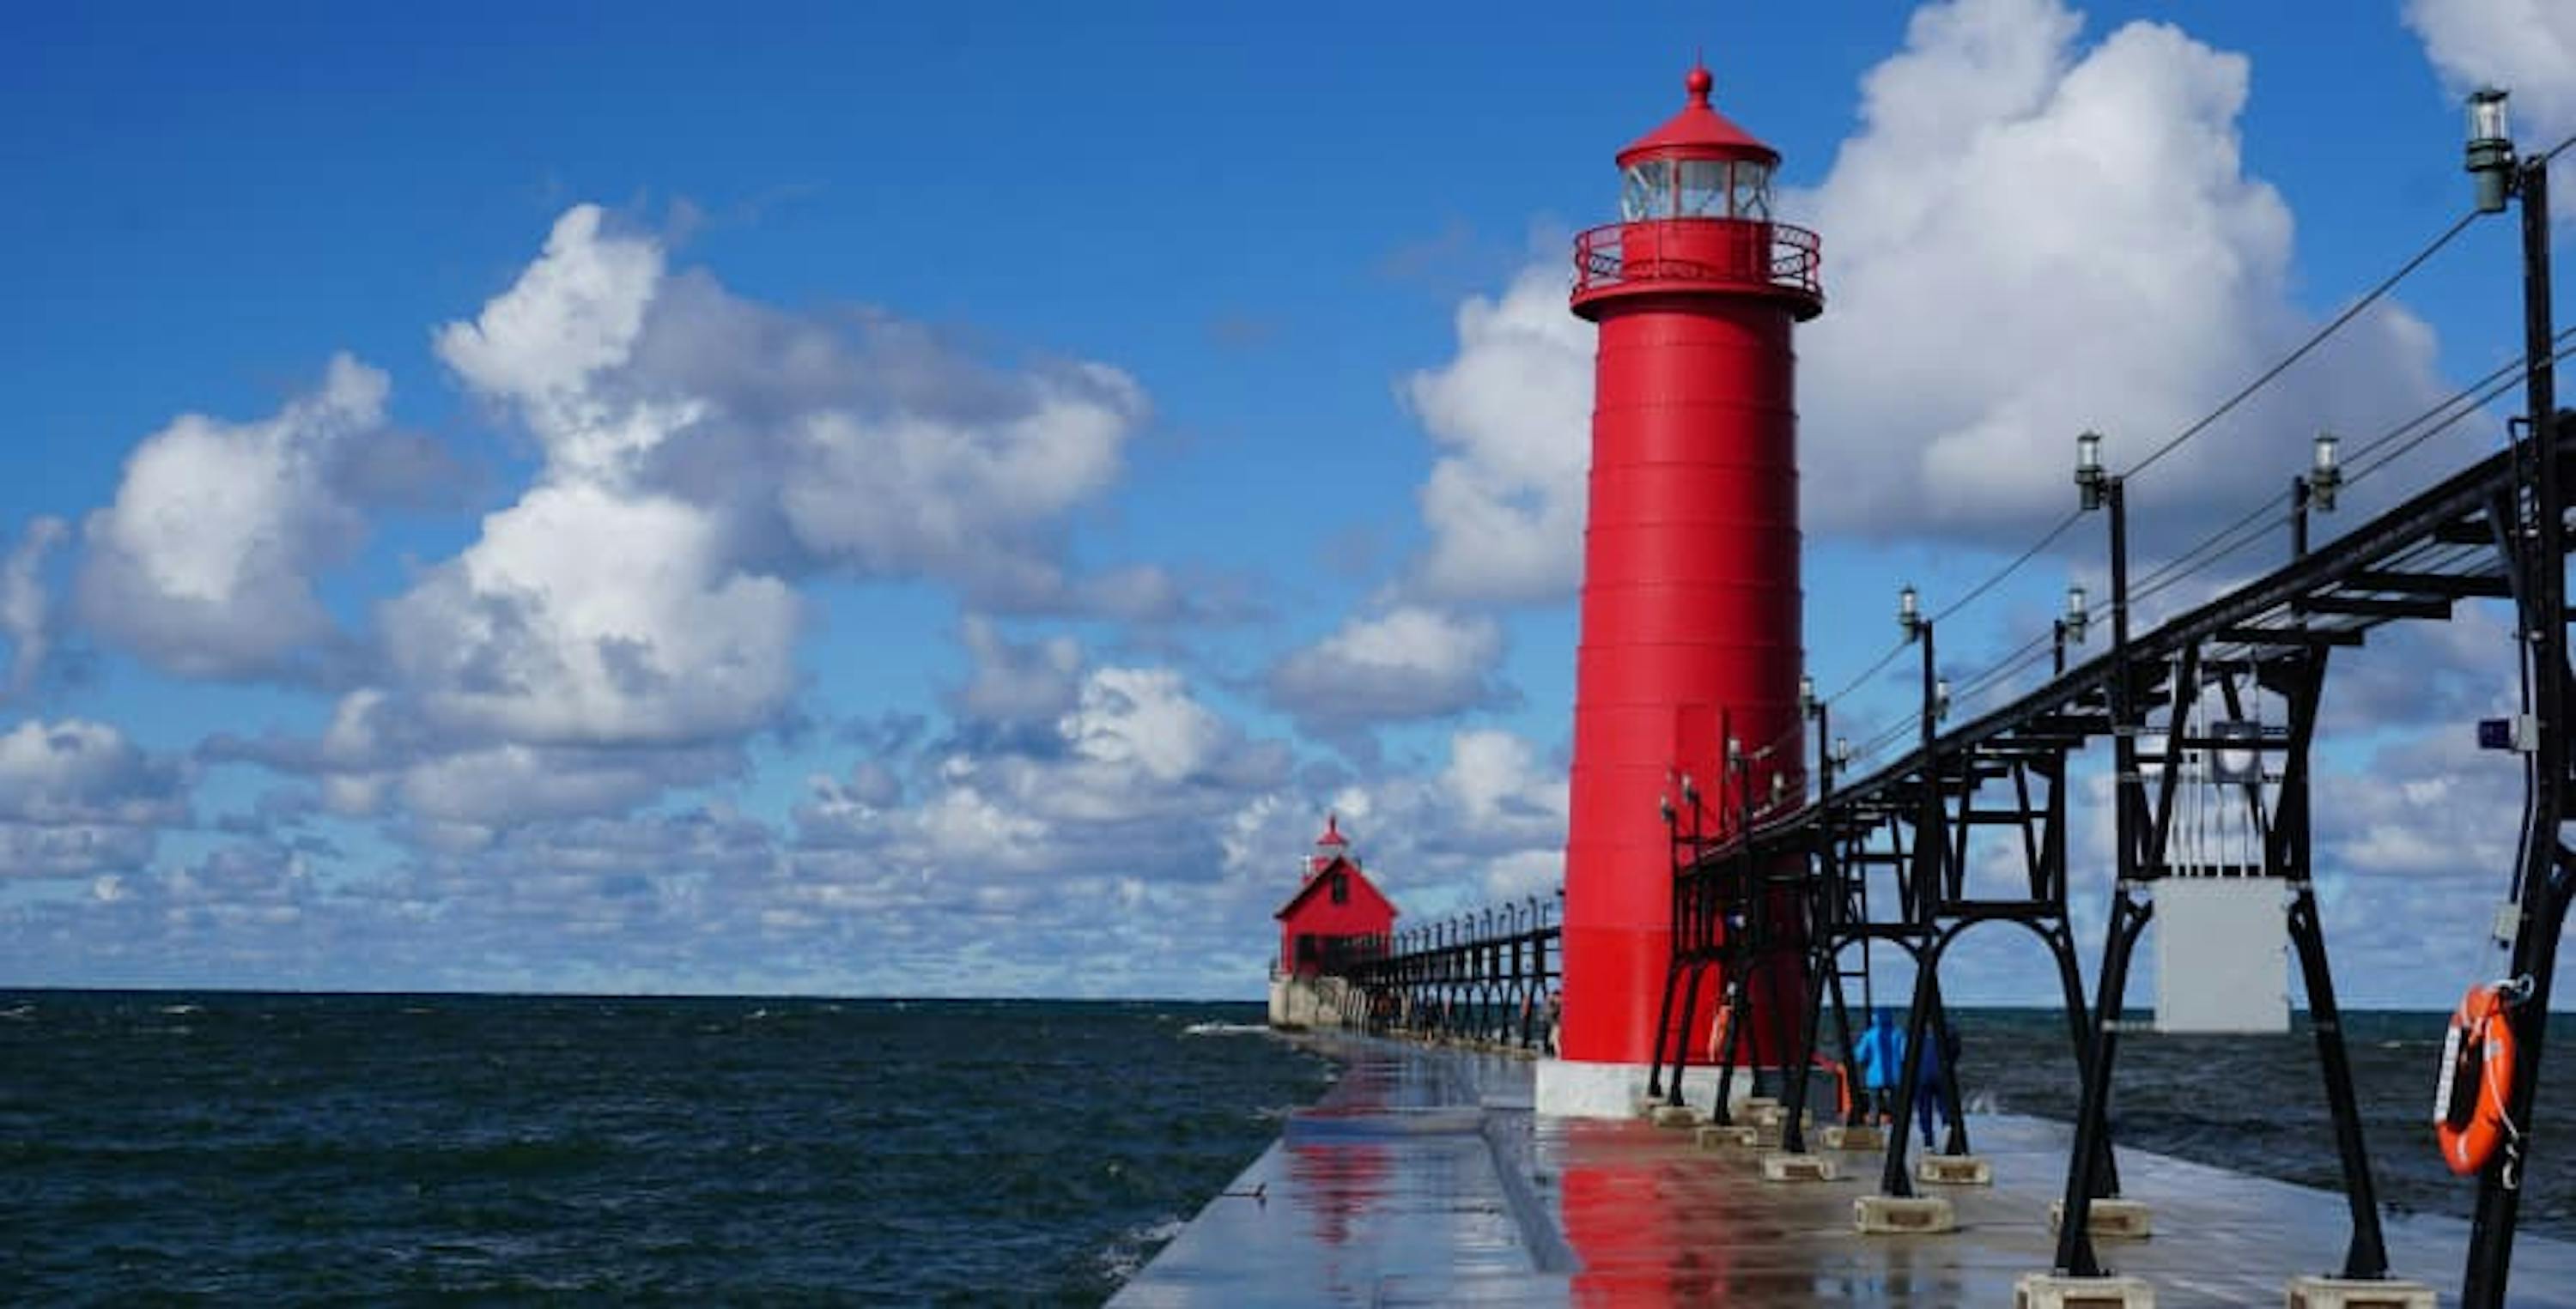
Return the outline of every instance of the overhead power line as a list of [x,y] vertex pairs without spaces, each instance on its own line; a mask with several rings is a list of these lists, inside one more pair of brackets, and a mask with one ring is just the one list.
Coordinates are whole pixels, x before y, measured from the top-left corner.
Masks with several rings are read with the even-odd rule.
[[2472,208],[2392,273],[2297,347],[2205,416],[2192,423],[2127,470],[2123,477],[2132,479],[2203,432],[2283,374],[2409,276],[2467,228],[2480,214]]

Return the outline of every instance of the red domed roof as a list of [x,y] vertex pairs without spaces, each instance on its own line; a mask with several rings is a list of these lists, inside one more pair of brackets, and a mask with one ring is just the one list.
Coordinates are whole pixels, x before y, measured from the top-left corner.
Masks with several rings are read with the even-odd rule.
[[1337,814],[1328,812],[1327,827],[1315,843],[1319,846],[1347,847],[1348,840],[1338,831]]
[[1617,156],[1617,164],[1624,168],[1642,157],[1716,159],[1752,158],[1777,165],[1778,153],[1714,110],[1709,102],[1714,79],[1704,66],[1696,66],[1685,79],[1688,102],[1683,110],[1652,132],[1628,145]]

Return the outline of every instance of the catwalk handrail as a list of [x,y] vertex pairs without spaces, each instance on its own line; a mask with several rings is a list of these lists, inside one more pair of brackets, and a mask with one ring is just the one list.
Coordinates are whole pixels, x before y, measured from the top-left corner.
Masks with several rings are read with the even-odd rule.
[[1550,1003],[1562,974],[1561,927],[1553,897],[1531,896],[1474,908],[1388,934],[1339,939],[1334,960],[1323,972],[1348,982],[1346,1021],[1379,1030],[1400,1029],[1427,1035],[1498,1039],[1534,1049],[1549,1041]]
[[[2188,646],[2344,584],[2375,562],[2432,537],[2440,528],[2487,509],[2497,495],[2514,485],[2516,452],[2510,448],[2490,456],[2298,560],[2130,639],[2125,657],[2133,668],[2155,668]],[[2088,695],[2107,691],[2119,655],[2106,651],[2004,705],[1933,739],[1932,756],[1955,758]],[[1925,750],[1919,745],[1873,772],[1835,787],[1830,806],[1837,811],[1891,802],[1888,794],[1926,772]],[[1812,801],[1708,848],[1706,860],[1726,858],[1746,835],[1763,844],[1805,829],[1824,817],[1824,807]],[[2307,614],[2305,630],[2311,633],[2359,632],[2395,620],[2385,616]],[[2561,459],[2576,448],[2576,423],[2561,421],[2550,445]],[[2499,568],[2483,567],[2440,574],[2455,577],[2497,577]]]

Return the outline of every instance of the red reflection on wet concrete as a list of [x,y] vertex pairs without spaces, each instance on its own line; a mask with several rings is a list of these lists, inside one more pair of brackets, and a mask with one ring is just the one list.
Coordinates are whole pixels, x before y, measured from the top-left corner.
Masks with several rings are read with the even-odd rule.
[[1573,1279],[1574,1300],[1585,1305],[1651,1306],[1712,1303],[1726,1283],[1733,1262],[1729,1241],[1707,1239],[1723,1231],[1737,1206],[1728,1203],[1726,1182],[1693,1158],[1674,1155],[1667,1140],[1625,1124],[1569,1120],[1561,1125],[1560,1217],[1563,1233],[1581,1264]]

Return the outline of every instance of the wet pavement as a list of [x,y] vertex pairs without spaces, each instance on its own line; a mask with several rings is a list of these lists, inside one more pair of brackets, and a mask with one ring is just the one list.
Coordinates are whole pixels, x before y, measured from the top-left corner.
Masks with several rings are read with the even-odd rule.
[[[2012,1116],[1971,1115],[1972,1143],[1996,1173],[1993,1187],[1917,1187],[1954,1201],[1959,1230],[1939,1235],[1861,1236],[1853,1229],[1853,1200],[1876,1192],[1882,1153],[1832,1152],[1845,1176],[1831,1183],[1766,1183],[1757,1150],[1698,1149],[1690,1132],[1631,1122],[1538,1119],[1529,1111],[1533,1065],[1517,1058],[1363,1038],[1318,1038],[1344,1071],[1323,1103],[1290,1116],[1283,1136],[1111,1301],[1115,1306],[1707,1304],[1776,1305],[2008,1305],[2021,1274],[2047,1269],[2055,1249],[2047,1212],[2063,1184],[2068,1127]],[[2289,1277],[2340,1268],[2350,1228],[2342,1196],[2124,1149],[2119,1156],[2124,1196],[2152,1205],[2153,1238],[2098,1242],[2105,1266],[2153,1282],[2160,1307],[2281,1304]],[[2463,1220],[2409,1215],[2384,1219],[2392,1270],[2455,1298],[2469,1227]],[[2576,1245],[2525,1235],[2517,1242],[2511,1303],[2576,1309]]]

